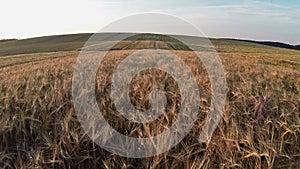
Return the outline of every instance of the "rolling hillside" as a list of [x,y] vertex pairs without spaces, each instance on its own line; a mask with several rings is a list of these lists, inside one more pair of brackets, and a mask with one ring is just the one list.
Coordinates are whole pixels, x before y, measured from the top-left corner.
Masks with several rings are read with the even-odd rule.
[[[14,39],[8,40],[0,40],[0,56],[14,55],[19,54],[36,53],[47,52],[70,51],[75,51],[79,50],[83,47],[85,43],[93,34],[87,33],[83,34],[79,34],[61,35],[49,36],[26,39],[18,40]],[[165,48],[177,50],[189,50],[179,42],[167,36],[158,35],[152,34],[143,34],[141,35],[136,35],[132,37],[128,38],[128,40],[120,45],[116,46],[112,49],[122,50],[127,49],[150,48]],[[293,46],[286,44],[275,42],[260,42],[243,40],[227,39],[210,39],[212,44],[216,46],[218,51],[225,52],[222,48],[217,48],[223,46],[245,47],[266,48],[275,47],[291,49],[300,49],[299,46]],[[100,43],[104,42],[109,39],[119,40],[121,34],[115,33],[106,33],[104,34],[98,34],[95,43]],[[191,42],[200,40],[198,37],[186,36],[176,36],[174,37],[183,38]]]

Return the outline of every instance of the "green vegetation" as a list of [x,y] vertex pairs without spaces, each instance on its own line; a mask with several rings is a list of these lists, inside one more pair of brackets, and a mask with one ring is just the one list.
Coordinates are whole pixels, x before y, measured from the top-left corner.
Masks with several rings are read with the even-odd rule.
[[[85,43],[93,34],[86,33],[86,34],[61,35],[41,37],[28,39],[18,40],[13,39],[11,40],[4,40],[1,44],[0,40],[0,57],[4,56],[22,54],[26,54],[46,52],[73,51],[79,50],[83,47]],[[95,36],[93,40],[95,44],[99,44],[106,43],[107,39],[114,40],[120,40],[121,36],[117,36],[120,35],[132,36],[123,41],[112,49],[113,50],[143,49],[148,48],[168,49],[179,50],[190,50],[181,42],[174,38],[182,39],[187,41],[195,45],[201,46],[201,38],[197,37],[189,36],[181,36],[175,35],[171,37],[170,36],[153,34],[140,34],[136,35],[128,33],[127,34],[113,33],[102,33]],[[228,52],[257,52],[258,49],[269,49],[272,53],[273,47],[268,46],[260,44],[236,40],[224,39],[210,39],[212,44],[216,46],[222,47],[216,49],[220,52],[227,52],[226,50],[230,50]]]

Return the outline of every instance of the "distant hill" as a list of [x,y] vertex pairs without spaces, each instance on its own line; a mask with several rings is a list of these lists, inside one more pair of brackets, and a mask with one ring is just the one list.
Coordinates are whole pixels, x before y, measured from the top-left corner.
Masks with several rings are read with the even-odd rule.
[[61,51],[69,51],[77,49],[83,46],[84,43],[88,40],[91,35],[92,34],[75,34],[73,35],[63,35],[49,36],[33,38],[19,40],[4,42],[6,43],[0,43],[0,56],[7,55],[21,54],[28,53],[50,52]]
[[18,39],[0,39],[0,43],[3,43],[12,41],[16,41]]
[[[20,54],[33,53],[47,52],[68,51],[80,50],[84,46],[86,42],[93,34],[91,33],[84,33],[82,34],[77,34],[59,35],[40,37],[19,40],[15,39],[0,40],[0,56]],[[177,50],[189,50],[186,46],[179,41],[164,35],[150,34],[140,34],[131,37],[126,40],[126,42],[116,45],[113,49],[117,50],[128,49],[153,48],[158,48],[165,49],[165,48]],[[246,40],[232,39],[213,39],[212,37],[211,41],[213,45],[220,46],[224,45],[237,46],[257,47],[262,48],[269,46],[289,49],[300,50],[300,46],[293,46],[288,44],[277,42],[262,42]],[[132,35],[129,33],[126,34],[122,33],[101,33],[96,39],[96,43],[105,42],[109,39],[117,40],[123,36]],[[201,46],[199,39],[201,39],[200,37],[186,36],[176,35],[176,37],[186,39],[194,45],[198,47]]]
[[282,48],[296,50],[300,50],[300,45],[296,46],[295,46],[288,44],[280,42],[263,41],[258,41],[246,40],[240,40],[238,41],[243,41],[247,42],[260,44],[269,46]]

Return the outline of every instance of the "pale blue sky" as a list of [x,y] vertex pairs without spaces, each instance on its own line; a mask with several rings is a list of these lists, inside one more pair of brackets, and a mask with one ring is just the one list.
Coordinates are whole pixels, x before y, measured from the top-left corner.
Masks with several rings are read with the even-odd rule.
[[285,42],[293,44],[300,44],[300,0],[200,0],[133,0],[129,1],[123,0],[57,0],[46,1],[36,0],[11,0],[1,2],[0,18],[1,22],[0,31],[0,39],[11,38],[24,38],[57,34],[79,33],[90,32],[96,32],[106,25],[125,16],[147,12],[155,12],[174,15],[184,19],[195,25],[208,36],[213,37],[224,37],[261,40],[269,40]]

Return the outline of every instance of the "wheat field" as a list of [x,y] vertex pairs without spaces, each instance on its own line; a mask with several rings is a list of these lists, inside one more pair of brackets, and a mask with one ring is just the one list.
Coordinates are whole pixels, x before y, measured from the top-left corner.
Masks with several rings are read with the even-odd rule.
[[[193,57],[191,51],[173,50],[191,69],[201,89],[200,101],[201,105],[197,120],[189,134],[176,146],[167,152],[153,157],[138,159],[121,157],[110,153],[94,143],[85,133],[77,119],[72,102],[72,77],[75,63],[79,53],[75,51],[44,52],[14,55],[0,57],[0,168],[7,168],[141,168],[235,168],[300,168],[300,51],[269,47],[241,46],[219,43],[215,44],[224,67],[227,83],[227,93],[226,108],[221,121],[214,133],[210,141],[200,144],[197,139],[210,105],[210,82],[206,72],[201,62]],[[154,123],[146,124],[136,124],[127,120],[119,114],[114,111],[109,98],[109,91],[110,81],[114,68],[123,59],[135,50],[129,49],[111,51],[105,59],[105,63],[100,66],[96,81],[96,95],[99,106],[104,109],[103,113],[106,119],[116,130],[133,137],[147,137],[162,132],[176,120],[176,106],[180,98],[177,85],[173,78],[167,74],[157,70],[140,72],[131,83],[131,100],[135,107],[142,110],[149,108],[149,90],[160,85],[166,92],[167,98],[171,100],[167,108],[169,114]]]

